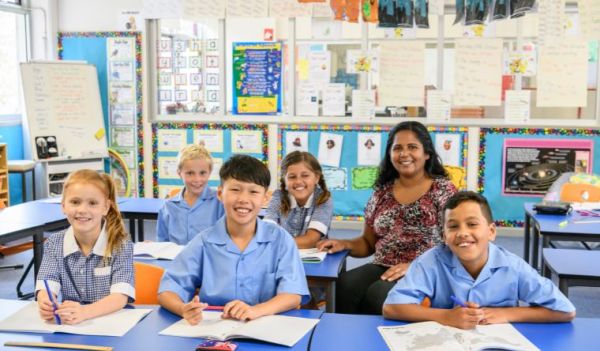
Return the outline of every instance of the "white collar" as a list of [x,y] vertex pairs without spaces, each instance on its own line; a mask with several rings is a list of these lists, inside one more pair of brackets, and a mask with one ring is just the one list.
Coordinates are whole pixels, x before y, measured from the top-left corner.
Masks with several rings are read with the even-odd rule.
[[[288,193],[288,195],[290,202],[290,208],[292,209],[298,207],[300,207],[299,206],[296,200],[292,195]],[[314,191],[307,200],[304,206],[301,207],[308,208],[312,207],[312,206],[314,195]]]
[[[77,244],[72,226],[70,226],[67,230],[64,235],[63,242],[63,257],[66,257],[72,253],[81,251],[78,244]],[[99,236],[91,252],[98,256],[104,256],[108,240],[105,229],[105,226],[103,225]]]

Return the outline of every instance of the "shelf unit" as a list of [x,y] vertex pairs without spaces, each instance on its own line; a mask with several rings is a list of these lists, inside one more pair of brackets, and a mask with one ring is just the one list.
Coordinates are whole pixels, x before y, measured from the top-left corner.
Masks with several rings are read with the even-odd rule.
[[62,195],[64,183],[66,180],[69,174],[80,169],[91,169],[100,172],[104,172],[104,158],[99,158],[97,159],[67,160],[42,162],[42,188],[40,193],[42,197],[57,197]]
[[6,207],[9,206],[9,185],[8,170],[7,151],[7,147],[5,143],[0,143],[0,202],[3,202]]

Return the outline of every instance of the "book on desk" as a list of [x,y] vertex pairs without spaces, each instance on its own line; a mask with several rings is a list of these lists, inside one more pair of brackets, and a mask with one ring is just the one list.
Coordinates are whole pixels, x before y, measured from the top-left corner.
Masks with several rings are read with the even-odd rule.
[[318,263],[322,262],[325,258],[327,254],[327,252],[323,251],[319,251],[318,249],[314,248],[311,248],[307,249],[299,249],[299,251],[300,257],[303,263]]
[[540,350],[509,323],[502,324],[480,325],[471,330],[465,330],[443,325],[432,321],[395,326],[379,326],[378,329],[389,348],[393,351],[416,350],[459,350],[472,351],[496,349],[522,351],[538,351]]
[[134,244],[134,257],[137,259],[157,259],[172,260],[182,251],[185,246],[176,244],[171,242],[138,242]]
[[263,316],[257,319],[245,322],[243,321],[221,318],[222,312],[203,311],[203,320],[198,324],[194,326],[190,325],[184,318],[160,332],[160,335],[166,335],[184,337],[204,338],[222,341],[239,338],[253,339],[286,346],[290,347],[295,344],[318,323],[318,319],[305,318],[276,315]]

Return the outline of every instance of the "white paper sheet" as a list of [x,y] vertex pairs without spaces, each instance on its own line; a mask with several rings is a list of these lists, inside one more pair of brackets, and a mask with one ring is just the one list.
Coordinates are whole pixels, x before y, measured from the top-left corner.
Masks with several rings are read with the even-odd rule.
[[455,106],[497,106],[501,104],[502,70],[502,39],[460,39],[456,41],[455,72],[455,85],[454,89],[453,102]]
[[505,93],[505,121],[521,122],[528,121],[530,117],[531,94],[531,90],[507,90]]
[[138,242],[134,244],[134,256],[139,259],[147,258],[150,259],[159,259],[172,260],[184,249],[185,245],[178,245],[174,243],[170,242]]
[[343,139],[343,135],[323,132],[321,132],[320,136],[318,154],[318,159],[321,165],[329,166],[334,167],[339,167],[340,163],[342,148]]
[[329,84],[325,84],[322,93],[322,116],[345,116],[345,83],[331,83]]
[[380,58],[379,97],[379,106],[424,106],[425,53],[424,48],[424,42],[420,41],[397,41],[393,42],[383,42],[380,47]]

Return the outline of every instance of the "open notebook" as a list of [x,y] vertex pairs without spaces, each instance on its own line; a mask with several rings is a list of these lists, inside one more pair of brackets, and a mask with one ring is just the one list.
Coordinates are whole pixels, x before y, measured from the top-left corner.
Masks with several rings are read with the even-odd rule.
[[299,249],[300,257],[303,262],[308,263],[318,263],[322,262],[325,258],[327,254],[325,251],[319,251],[319,250],[315,248],[311,248],[309,249]]
[[295,344],[318,323],[318,319],[313,319],[276,315],[266,316],[247,322],[225,319],[221,318],[222,312],[217,312],[203,311],[203,319],[198,325],[193,326],[183,319],[163,330],[158,334],[183,337],[196,337],[219,340],[221,341],[238,338],[254,339],[290,347]]
[[472,351],[492,349],[523,351],[539,351],[539,349],[510,324],[503,324],[481,325],[472,330],[464,330],[442,325],[436,322],[423,322],[397,326],[380,326],[378,329],[389,348],[393,351],[416,350],[461,350]]
[[23,307],[0,322],[0,331],[50,333],[58,332],[85,335],[116,336],[123,336],[141,320],[145,316],[153,310],[150,309],[122,309],[110,314],[85,321],[76,325],[58,325],[53,322],[47,322],[41,319],[38,312],[38,307],[36,302],[30,302]]
[[171,242],[138,242],[134,244],[134,254],[135,258],[140,259],[157,259],[172,260],[182,251],[185,246],[176,244]]

